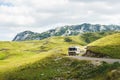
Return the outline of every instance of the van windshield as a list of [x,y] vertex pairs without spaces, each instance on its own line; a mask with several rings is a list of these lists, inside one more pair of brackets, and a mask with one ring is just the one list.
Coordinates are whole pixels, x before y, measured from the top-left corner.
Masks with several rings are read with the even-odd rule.
[[75,48],[69,48],[69,51],[78,50]]

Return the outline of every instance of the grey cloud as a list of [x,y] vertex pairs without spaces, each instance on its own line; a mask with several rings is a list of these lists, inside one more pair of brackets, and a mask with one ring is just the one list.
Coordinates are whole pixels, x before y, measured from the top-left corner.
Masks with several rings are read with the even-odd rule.
[[[55,0],[52,0],[53,3],[49,2],[49,4],[45,3],[45,1],[43,0],[6,0],[4,1],[9,2],[15,6],[7,6],[2,4],[2,6],[0,6],[0,32],[4,34],[6,33],[7,34],[14,33],[14,35],[18,33],[18,32],[20,28],[20,31],[26,30],[30,30],[34,31],[41,32],[54,27],[54,25],[59,24],[75,24],[86,23],[111,24],[119,24],[120,14],[120,1],[118,0],[69,0],[69,1],[64,3],[64,1],[66,1],[68,0],[62,0],[63,2],[60,3]],[[4,32],[5,28],[8,32]],[[12,28],[13,30],[8,29],[8,28]],[[50,0],[45,0],[48,1]],[[55,3],[53,2],[56,1]],[[2,27],[6,27],[4,28]],[[2,36],[1,34],[0,36]],[[36,1],[38,2],[35,2]],[[16,9],[13,9],[14,8]],[[4,16],[1,16],[2,15]]]

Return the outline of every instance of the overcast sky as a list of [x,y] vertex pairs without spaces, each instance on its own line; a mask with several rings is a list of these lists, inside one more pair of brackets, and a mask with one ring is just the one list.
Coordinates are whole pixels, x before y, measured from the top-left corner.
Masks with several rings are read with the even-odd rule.
[[17,33],[27,30],[29,30],[37,32],[42,32],[47,30],[53,28],[64,25],[79,24],[83,23],[102,24],[116,24],[120,25],[120,0],[0,0],[0,40],[12,40]]

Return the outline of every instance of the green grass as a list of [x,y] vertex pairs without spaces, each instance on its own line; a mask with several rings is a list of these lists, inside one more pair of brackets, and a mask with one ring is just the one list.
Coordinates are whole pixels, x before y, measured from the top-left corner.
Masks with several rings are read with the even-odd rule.
[[76,45],[80,46],[81,48],[80,44],[85,44],[81,39],[80,41],[79,36],[70,36],[72,37],[68,37],[72,40],[71,42],[67,42],[65,41],[65,37],[56,37],[48,38],[43,40],[37,41],[31,41],[15,42],[0,42],[0,74],[3,75],[3,73],[7,73],[6,72],[14,70],[14,69],[20,67],[18,66],[22,66],[33,63],[46,57],[54,53],[63,53],[61,54],[65,55],[67,54],[67,50],[69,46]]
[[120,33],[119,31],[109,31],[107,32],[92,32],[84,33],[80,35],[81,37],[81,39],[84,39],[82,40],[88,44],[99,39],[103,37],[117,33]]
[[38,41],[32,41],[14,42],[0,42],[0,80],[56,80],[60,79],[67,80],[65,79],[84,80],[106,80],[106,79],[110,80],[111,78],[115,78],[116,80],[120,77],[118,76],[112,76],[115,74],[119,75],[117,72],[115,73],[110,72],[115,69],[115,70],[119,71],[119,68],[120,64],[105,64],[98,66],[91,64],[91,62],[89,61],[80,61],[75,59],[71,59],[67,57],[65,57],[67,54],[67,50],[69,46],[79,46],[82,48],[81,44],[82,45],[86,45],[87,43],[79,36],[72,36],[68,37],[53,37]]
[[[75,59],[71,59],[67,57],[64,57],[60,54],[52,54],[41,60],[35,61],[37,62],[26,64],[28,65],[21,66],[15,69],[4,74],[3,79],[4,80],[60,80],[58,79],[67,80],[113,80],[111,79],[119,80],[120,78],[119,74],[120,68],[119,70],[120,64],[116,63],[112,64],[103,63],[103,64],[98,66],[94,65],[89,61],[82,61]],[[115,70],[117,72],[112,72]],[[114,75],[115,73],[115,77]]]
[[112,58],[120,58],[120,33],[116,33],[118,34],[115,34],[105,37],[94,42],[88,45],[89,46],[91,46],[87,49],[90,50],[96,53],[99,53],[107,55]]

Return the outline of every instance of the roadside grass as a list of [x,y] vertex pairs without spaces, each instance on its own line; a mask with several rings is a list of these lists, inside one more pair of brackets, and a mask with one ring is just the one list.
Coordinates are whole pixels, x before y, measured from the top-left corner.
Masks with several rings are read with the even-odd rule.
[[[118,70],[120,66],[120,64],[118,63],[111,64],[103,63],[101,65],[97,66],[98,65],[93,65],[90,61],[86,61],[82,60],[82,61],[76,59],[72,59],[64,56],[60,54],[62,53],[55,54],[57,53],[52,53],[51,55],[47,56],[44,58],[33,63],[28,63],[30,64],[20,66],[15,69],[4,74],[3,79],[1,80],[113,80],[111,79],[119,80],[120,78],[120,76],[117,76],[119,71]],[[113,73],[114,70],[118,71]],[[115,73],[116,76],[114,76]]]
[[89,45],[88,50],[90,50],[96,53],[99,53],[107,55],[112,58],[120,58],[120,33],[116,33],[118,34],[114,34],[100,39],[88,45],[88,47]]

